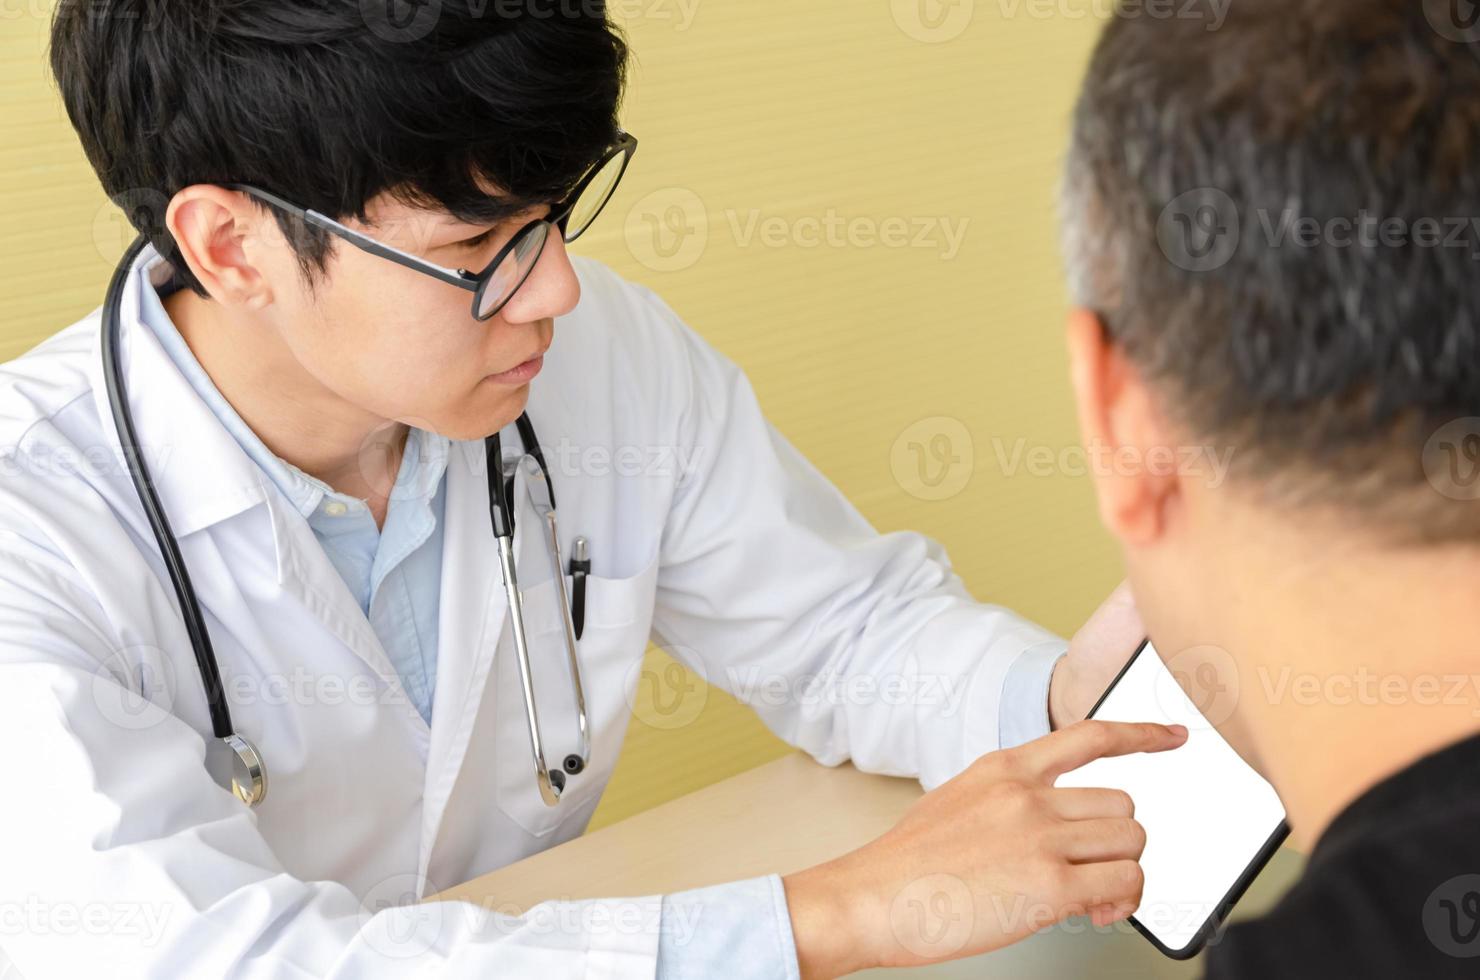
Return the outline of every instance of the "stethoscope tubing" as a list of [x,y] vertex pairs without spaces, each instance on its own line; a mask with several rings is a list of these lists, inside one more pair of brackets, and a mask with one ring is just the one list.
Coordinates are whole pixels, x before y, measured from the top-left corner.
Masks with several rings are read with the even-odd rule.
[[213,733],[219,739],[230,739],[235,733],[214,650],[183,558],[155,488],[152,476],[138,444],[121,369],[121,332],[119,324],[123,291],[135,261],[148,241],[141,234],[125,253],[110,283],[102,315],[102,341],[105,383],[118,436],[130,475],[158,545],[174,589],[205,691]]
[[[149,241],[140,234],[124,254],[110,282],[103,306],[101,340],[105,384],[123,456],[172,583],[202,682],[216,745],[208,747],[208,766],[223,749],[230,752],[229,776],[234,794],[250,806],[260,805],[267,792],[266,766],[253,744],[235,731],[214,648],[185,563],[140,447],[129,405],[121,364],[121,299],[135,262]],[[502,480],[503,466],[501,436],[496,432],[485,439],[491,518],[503,575],[509,594],[532,748],[541,794],[547,805],[554,805],[563,789],[565,772],[548,769],[545,763],[533,692],[532,671],[522,621],[522,605],[512,559],[514,520],[510,497],[514,479]],[[562,768],[570,774],[580,772],[589,761],[589,731],[569,606],[562,579],[560,595],[578,712],[582,751],[567,757]],[[554,492],[546,462],[527,412],[515,420],[525,454],[536,462],[550,503],[546,511],[552,554],[559,575],[559,548],[553,525]]]

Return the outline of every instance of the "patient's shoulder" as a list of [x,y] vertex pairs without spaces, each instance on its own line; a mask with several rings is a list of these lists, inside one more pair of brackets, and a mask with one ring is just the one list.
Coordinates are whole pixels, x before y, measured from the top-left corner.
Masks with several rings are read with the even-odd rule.
[[1480,977],[1480,795],[1462,794],[1436,805],[1415,806],[1344,841],[1340,847],[1314,860],[1301,878],[1266,916],[1230,926],[1209,949],[1207,980],[1298,977],[1384,978],[1421,977],[1431,980]]

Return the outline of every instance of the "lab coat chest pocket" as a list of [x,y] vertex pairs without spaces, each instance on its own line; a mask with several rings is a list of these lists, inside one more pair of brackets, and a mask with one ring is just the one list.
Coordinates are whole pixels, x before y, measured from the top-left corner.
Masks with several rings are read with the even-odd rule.
[[[612,772],[631,714],[629,683],[641,666],[651,628],[658,564],[656,552],[636,574],[620,578],[587,576],[585,626],[577,647],[591,740],[591,757],[585,771],[569,777],[560,801],[552,807],[545,804],[538,791],[517,657],[509,627],[505,626],[496,655],[497,801],[501,810],[529,833],[540,838],[565,825],[584,828]],[[553,771],[560,768],[563,758],[579,749],[578,717],[554,578],[522,590],[534,690],[546,765]],[[568,595],[573,595],[571,575],[563,576]]]

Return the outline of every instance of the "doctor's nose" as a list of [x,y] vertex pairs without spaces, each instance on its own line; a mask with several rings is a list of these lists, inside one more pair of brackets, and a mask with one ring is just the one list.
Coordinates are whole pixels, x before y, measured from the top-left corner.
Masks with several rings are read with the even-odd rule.
[[571,262],[564,240],[558,230],[551,229],[541,253],[527,279],[510,298],[498,315],[509,323],[525,323],[566,315],[575,308],[580,298],[580,283]]

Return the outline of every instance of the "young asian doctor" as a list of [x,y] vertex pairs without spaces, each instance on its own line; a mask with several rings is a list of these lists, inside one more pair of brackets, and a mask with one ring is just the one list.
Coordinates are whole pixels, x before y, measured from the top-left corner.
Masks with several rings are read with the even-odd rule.
[[[1070,643],[967,593],[938,544],[914,533],[879,534],[765,419],[744,376],[649,291],[565,250],[609,199],[637,146],[616,124],[628,50],[598,2],[559,11],[447,0],[415,39],[356,0],[61,3],[53,22],[51,61],[67,111],[98,177],[145,238],[119,271],[115,300],[4,367],[0,395],[0,773],[0,902],[136,908],[135,928],[7,933],[0,944],[22,976],[461,976],[622,977],[796,976],[836,957],[839,936],[866,935],[868,962],[911,962],[887,928],[888,899],[925,867],[947,867],[985,900],[1019,895],[1108,922],[1135,907],[1142,839],[1123,793],[1053,789],[1052,775],[1104,754],[1175,748],[1185,732],[1079,721],[1135,645],[1142,626],[1122,591]],[[768,727],[823,762],[918,779],[930,793],[895,830],[838,863],[676,894],[543,904],[518,917],[415,900],[581,834],[609,779],[630,715],[630,694],[651,635],[719,686],[732,676],[941,679],[964,693],[958,709],[928,697],[755,705]],[[562,464],[559,446],[660,450],[667,463],[638,472]],[[1029,923],[980,929],[960,955],[997,947],[1031,931]]]

